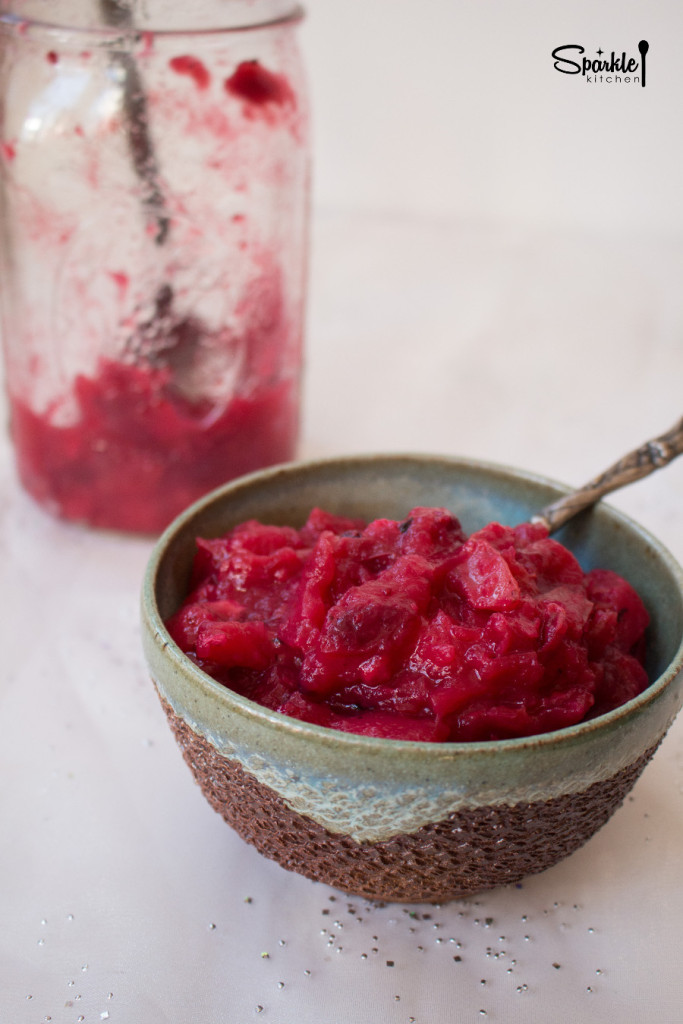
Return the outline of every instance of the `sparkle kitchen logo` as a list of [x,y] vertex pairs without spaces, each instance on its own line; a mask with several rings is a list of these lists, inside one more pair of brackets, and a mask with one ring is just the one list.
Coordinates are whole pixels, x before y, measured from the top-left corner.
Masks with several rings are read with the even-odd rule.
[[597,49],[594,57],[584,56],[586,50],[582,45],[571,44],[558,47],[551,51],[555,69],[563,74],[580,75],[587,84],[638,84],[642,87],[646,87],[646,59],[650,44],[645,40],[641,40],[637,45],[639,59],[622,51],[619,55],[612,50],[608,58],[601,48]]

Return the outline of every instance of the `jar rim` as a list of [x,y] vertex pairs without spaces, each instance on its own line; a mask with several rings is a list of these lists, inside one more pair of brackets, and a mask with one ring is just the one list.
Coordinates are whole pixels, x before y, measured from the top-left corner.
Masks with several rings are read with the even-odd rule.
[[306,12],[302,4],[292,2],[282,12],[236,24],[211,24],[207,22],[206,26],[194,27],[183,25],[179,27],[163,28],[157,27],[153,24],[118,25],[96,24],[70,24],[0,9],[0,28],[7,27],[25,33],[33,28],[44,32],[70,33],[87,37],[99,37],[108,41],[127,39],[135,39],[149,34],[161,37],[180,37],[231,34],[237,34],[295,24],[303,20]]

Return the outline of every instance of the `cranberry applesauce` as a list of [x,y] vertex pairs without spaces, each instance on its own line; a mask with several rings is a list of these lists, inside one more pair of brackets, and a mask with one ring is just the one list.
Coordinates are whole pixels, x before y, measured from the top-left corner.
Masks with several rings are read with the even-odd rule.
[[198,539],[188,596],[166,626],[182,650],[218,682],[268,708],[305,721],[354,733],[395,739],[437,741],[482,741],[546,733],[600,715],[630,700],[649,684],[643,664],[647,612],[632,586],[611,570],[595,569],[585,573],[573,555],[538,523],[510,527],[492,523],[466,537],[457,518],[446,509],[417,507],[402,522],[382,518],[369,523],[336,516],[315,507],[302,529],[246,521],[218,539]]

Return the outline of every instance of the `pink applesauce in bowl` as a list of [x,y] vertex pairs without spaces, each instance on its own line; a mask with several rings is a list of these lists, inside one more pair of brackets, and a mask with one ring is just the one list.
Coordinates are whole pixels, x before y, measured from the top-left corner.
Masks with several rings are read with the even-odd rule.
[[198,539],[189,595],[166,624],[173,639],[197,665],[220,683],[263,706],[307,722],[357,734],[403,740],[463,742],[531,736],[571,726],[617,708],[643,691],[649,682],[643,663],[648,613],[633,587],[613,571],[595,568],[585,573],[572,553],[539,525],[503,526],[494,522],[466,536],[457,518],[444,508],[416,507],[403,520],[377,519],[369,523],[313,509],[302,529],[246,521],[216,539]]

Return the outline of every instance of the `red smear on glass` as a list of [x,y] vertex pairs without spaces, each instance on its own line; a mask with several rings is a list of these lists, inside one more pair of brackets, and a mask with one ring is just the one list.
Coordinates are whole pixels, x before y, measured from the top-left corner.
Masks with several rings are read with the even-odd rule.
[[119,299],[122,300],[124,299],[128,289],[130,281],[129,276],[124,272],[111,271],[109,276],[116,286]]
[[226,91],[230,94],[247,101],[255,106],[295,104],[295,96],[285,76],[276,74],[268,70],[256,60],[252,60],[241,63],[230,77],[225,80],[224,86]]
[[169,67],[178,74],[188,76],[194,81],[198,88],[203,90],[207,89],[210,83],[211,79],[210,73],[202,61],[197,58],[190,55],[185,55],[172,58],[169,62]]

